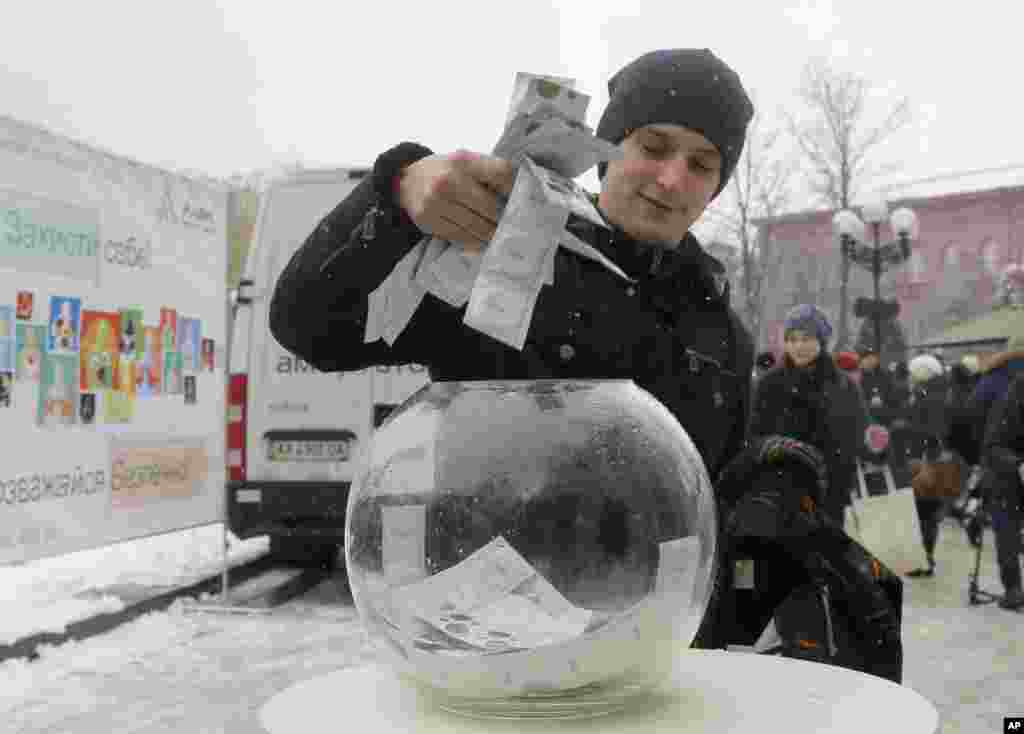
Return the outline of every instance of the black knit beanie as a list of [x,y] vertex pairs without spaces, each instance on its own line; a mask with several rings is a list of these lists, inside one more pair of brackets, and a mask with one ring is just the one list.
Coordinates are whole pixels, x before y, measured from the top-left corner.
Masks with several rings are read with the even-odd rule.
[[[670,49],[650,52],[633,61],[618,72],[608,81],[609,101],[596,130],[597,137],[618,144],[637,128],[652,124],[676,124],[699,132],[717,147],[722,159],[721,174],[716,197],[726,185],[737,163],[743,147],[747,126],[753,115],[753,106],[737,74],[708,49]],[[597,169],[603,179],[607,164],[602,162]]]

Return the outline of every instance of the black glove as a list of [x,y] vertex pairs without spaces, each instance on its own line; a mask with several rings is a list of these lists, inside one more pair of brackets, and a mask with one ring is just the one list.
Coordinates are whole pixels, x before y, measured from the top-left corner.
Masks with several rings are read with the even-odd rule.
[[784,436],[769,436],[754,441],[728,464],[715,487],[726,517],[726,532],[731,538],[752,537],[775,538],[809,532],[820,525],[822,514],[818,509],[824,502],[827,489],[826,468],[822,454],[811,445]]

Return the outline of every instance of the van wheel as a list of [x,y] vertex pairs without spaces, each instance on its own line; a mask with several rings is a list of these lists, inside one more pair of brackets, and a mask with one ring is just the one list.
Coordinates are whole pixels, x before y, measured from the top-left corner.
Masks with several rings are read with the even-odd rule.
[[270,554],[275,561],[289,565],[296,565],[306,567],[318,567],[328,571],[337,570],[341,547],[338,543],[328,543],[299,538],[283,536],[270,536]]

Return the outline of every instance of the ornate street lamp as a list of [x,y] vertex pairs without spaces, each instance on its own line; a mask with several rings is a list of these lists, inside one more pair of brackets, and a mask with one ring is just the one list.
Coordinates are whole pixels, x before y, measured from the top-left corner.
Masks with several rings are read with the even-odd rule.
[[[847,285],[850,261],[872,272],[874,288],[874,300],[871,312],[874,326],[875,348],[882,355],[881,323],[882,319],[882,306],[880,296],[880,278],[882,273],[890,268],[903,264],[910,257],[911,249],[910,243],[918,237],[919,231],[918,219],[912,210],[902,207],[894,211],[889,218],[890,224],[897,237],[896,241],[881,243],[880,228],[888,213],[888,206],[884,199],[876,198],[862,207],[863,220],[850,210],[842,210],[833,216],[833,229],[840,242],[843,261],[842,270],[840,329],[843,338],[846,333]],[[865,221],[872,226],[873,246],[867,244]]]

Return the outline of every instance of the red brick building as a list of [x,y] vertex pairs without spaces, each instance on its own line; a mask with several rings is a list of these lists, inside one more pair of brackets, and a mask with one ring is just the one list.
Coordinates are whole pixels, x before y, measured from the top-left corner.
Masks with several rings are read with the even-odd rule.
[[[900,322],[909,345],[920,343],[950,324],[983,313],[991,307],[998,278],[1006,264],[1024,262],[1024,167],[1015,167],[923,181],[888,189],[889,212],[903,205],[912,208],[919,218],[920,235],[912,245],[912,256],[906,264],[887,273],[881,280],[881,297],[900,301]],[[765,252],[776,252],[781,259],[765,307],[764,327],[758,336],[759,348],[781,350],[781,321],[789,305],[809,300],[828,312],[837,333],[839,329],[840,256],[838,243],[832,231],[832,211],[809,211],[759,221],[760,236],[767,245]],[[872,296],[872,279],[868,272],[851,264],[848,303],[848,329],[851,344],[856,338],[862,321],[853,314],[853,303],[858,296]],[[886,221],[881,228],[882,243],[895,238]]]

